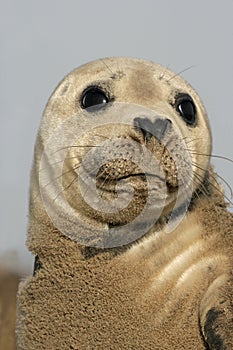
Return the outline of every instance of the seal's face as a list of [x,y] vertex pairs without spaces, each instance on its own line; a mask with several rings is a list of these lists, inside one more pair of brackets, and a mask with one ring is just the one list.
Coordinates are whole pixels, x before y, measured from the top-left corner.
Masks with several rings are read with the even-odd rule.
[[[45,148],[51,136],[59,129],[56,145],[53,151],[63,150],[62,157],[57,163],[62,164],[62,171],[59,177],[62,185],[62,201],[66,201],[86,222],[95,222],[97,227],[124,225],[135,220],[143,212],[139,222],[152,221],[189,202],[193,194],[201,185],[209,165],[209,155],[211,151],[211,136],[205,110],[199,98],[193,89],[180,77],[160,66],[152,63],[134,59],[117,58],[97,61],[81,67],[66,77],[53,94],[46,108],[40,134]],[[49,166],[53,167],[56,162],[50,156]],[[52,182],[57,178],[53,175]],[[53,192],[47,188],[47,192]]]

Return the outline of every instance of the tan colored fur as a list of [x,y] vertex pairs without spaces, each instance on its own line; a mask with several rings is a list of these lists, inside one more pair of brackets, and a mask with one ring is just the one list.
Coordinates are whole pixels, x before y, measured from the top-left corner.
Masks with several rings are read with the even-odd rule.
[[[103,62],[99,61],[83,66],[66,77],[56,90],[48,103],[37,140],[31,186],[29,233],[27,244],[29,249],[39,257],[40,268],[20,286],[18,296],[18,314],[17,333],[19,350],[58,349],[96,350],[101,349],[133,349],[137,350],[174,349],[208,349],[206,341],[210,332],[204,333],[208,311],[212,309],[221,310],[219,321],[216,327],[227,349],[233,349],[232,331],[232,248],[233,218],[226,208],[223,194],[216,183],[216,177],[209,165],[209,157],[202,156],[211,152],[211,138],[205,110],[195,91],[180,77],[153,63],[131,59],[108,59]],[[192,158],[199,166],[193,169],[203,183],[195,182],[194,191],[198,185],[202,191],[205,187],[206,194],[201,193],[193,198],[187,215],[174,231],[167,233],[163,217],[145,236],[126,246],[107,249],[90,248],[79,245],[76,235],[68,237],[57,229],[47,214],[40,196],[38,173],[41,156],[47,141],[57,126],[79,109],[78,103],[81,92],[89,85],[101,80],[118,102],[137,103],[169,117],[179,128],[183,136],[192,141]],[[178,118],[168,101],[172,100],[176,91],[188,92],[197,104],[198,124],[196,128],[188,128],[182,120]],[[108,218],[96,217],[89,212],[79,196],[72,200],[72,193],[67,190],[67,199],[81,213],[84,220],[95,224],[98,229],[105,228]],[[91,143],[91,136],[77,142]],[[115,127],[114,134],[122,135],[122,130]],[[111,135],[110,131],[102,128],[101,134]],[[127,220],[131,219],[130,213],[126,212]],[[67,167],[73,166],[68,159]],[[134,207],[141,204],[136,200]]]

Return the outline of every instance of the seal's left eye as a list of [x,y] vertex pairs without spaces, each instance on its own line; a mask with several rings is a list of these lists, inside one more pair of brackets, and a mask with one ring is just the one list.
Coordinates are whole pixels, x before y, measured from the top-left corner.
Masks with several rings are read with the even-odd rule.
[[187,124],[190,125],[194,126],[196,123],[196,108],[194,103],[192,99],[189,95],[178,96],[176,103],[176,110]]
[[85,90],[82,96],[81,101],[81,107],[85,109],[93,107],[98,108],[98,109],[109,102],[109,100],[105,92],[99,88],[97,87],[90,87],[89,89]]

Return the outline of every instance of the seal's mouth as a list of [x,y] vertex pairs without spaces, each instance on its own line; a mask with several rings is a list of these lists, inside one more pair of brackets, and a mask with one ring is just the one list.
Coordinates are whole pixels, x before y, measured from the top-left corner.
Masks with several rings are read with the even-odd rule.
[[[109,192],[114,192],[116,187],[117,183],[121,181],[125,181],[129,182],[133,179],[138,182],[138,188],[140,191],[140,184],[145,183],[149,177],[153,183],[154,182],[156,188],[156,183],[157,185],[161,183],[162,183],[166,185],[167,191],[169,193],[173,193],[177,191],[179,186],[178,185],[174,186],[173,184],[168,181],[167,181],[165,177],[161,177],[160,175],[151,173],[133,173],[131,174],[124,175],[117,177],[111,177],[97,176],[96,179],[96,186],[99,190]],[[144,189],[144,185],[143,188],[141,189]]]
[[116,162],[116,160],[108,162],[102,165],[95,177],[93,175],[92,180],[96,182],[96,186],[100,191],[111,192],[115,192],[116,185],[121,182],[127,184],[132,183],[136,186],[138,190],[143,192],[145,189],[147,181],[149,180],[154,190],[158,189],[159,192],[161,185],[166,188],[168,194],[176,192],[178,189],[178,184],[176,180],[174,180],[174,174],[172,174],[167,171],[162,172],[157,169],[153,171],[144,172],[136,165],[132,161],[124,159],[118,159]]

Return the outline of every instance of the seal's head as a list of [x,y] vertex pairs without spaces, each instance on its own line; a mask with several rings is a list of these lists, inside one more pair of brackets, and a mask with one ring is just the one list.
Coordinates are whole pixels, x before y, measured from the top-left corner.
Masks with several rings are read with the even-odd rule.
[[143,235],[163,217],[167,217],[181,208],[187,208],[193,195],[202,185],[209,166],[209,157],[205,155],[211,154],[211,135],[205,110],[196,92],[179,76],[156,64],[142,60],[127,58],[110,58],[89,63],[73,71],[59,85],[51,97],[45,110],[36,146],[36,158],[33,179],[33,185],[32,202],[41,199],[40,207],[45,209],[46,220],[53,223],[62,233],[83,244],[105,247],[110,247],[129,243]]

